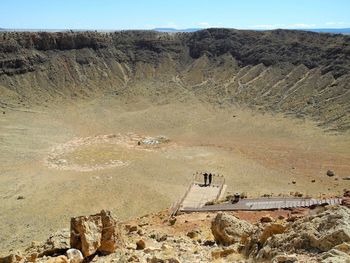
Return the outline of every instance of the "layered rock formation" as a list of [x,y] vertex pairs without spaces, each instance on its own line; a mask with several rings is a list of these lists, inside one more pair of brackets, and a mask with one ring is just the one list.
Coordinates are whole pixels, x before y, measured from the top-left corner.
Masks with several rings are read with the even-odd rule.
[[148,31],[126,31],[111,33],[81,32],[51,33],[18,33],[4,32],[0,33],[0,89],[1,95],[0,108],[29,107],[34,104],[49,105],[58,98],[68,100],[80,98],[94,97],[104,94],[124,99],[141,96],[146,97],[157,103],[165,103],[170,100],[190,100],[194,98],[223,106],[246,106],[263,111],[283,112],[301,117],[307,116],[330,128],[341,130],[349,130],[349,122],[350,36],[295,31],[279,30],[263,32],[228,30],[229,29],[209,29],[191,33],[170,34]]

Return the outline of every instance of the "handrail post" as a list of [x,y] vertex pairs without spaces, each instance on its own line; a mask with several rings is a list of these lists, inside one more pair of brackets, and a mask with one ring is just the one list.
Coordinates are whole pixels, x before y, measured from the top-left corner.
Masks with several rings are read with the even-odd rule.
[[196,175],[193,175],[192,178],[192,180],[188,186],[186,190],[184,195],[175,203],[173,211],[171,211],[171,216],[177,215],[176,214],[178,210],[179,210],[181,205],[189,192],[192,187],[192,186],[195,182],[195,179]]

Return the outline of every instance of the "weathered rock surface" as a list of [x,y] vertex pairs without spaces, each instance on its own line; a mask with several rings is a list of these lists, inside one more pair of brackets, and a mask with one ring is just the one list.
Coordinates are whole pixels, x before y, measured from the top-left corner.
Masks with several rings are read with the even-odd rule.
[[326,176],[333,177],[335,175],[334,171],[330,170],[328,170],[326,174],[328,175]]
[[343,243],[334,247],[334,249],[336,249],[343,252],[349,254],[350,256],[350,243],[346,242]]
[[225,213],[219,212],[212,222],[211,227],[212,233],[215,239],[218,244],[229,245],[239,242],[243,242],[254,232],[255,228],[253,225],[247,222]]
[[33,242],[30,247],[28,247],[25,251],[29,258],[33,258],[45,256],[51,256],[57,254],[63,253],[68,249],[70,248],[70,233],[69,229],[63,229],[59,231],[58,231],[49,237],[46,241],[41,243],[39,242]]
[[350,263],[350,255],[336,249],[333,249],[323,254],[320,257],[320,261],[323,263]]
[[110,212],[102,210],[101,213],[94,215],[77,217],[71,219],[71,230],[70,243],[71,247],[82,251],[84,257],[92,255],[98,251],[106,254],[113,253],[119,247],[120,249],[123,245],[121,233],[116,219],[114,219]]
[[89,256],[95,253],[101,245],[102,231],[103,226],[102,224],[102,220],[100,215],[96,215],[92,216],[73,218],[71,220],[71,237],[70,241],[71,247],[81,250],[84,256]]
[[278,255],[273,258],[272,263],[290,263],[297,262],[298,260],[296,256],[294,255]]
[[116,249],[119,248],[123,247],[123,240],[121,232],[117,221],[112,215],[110,211],[108,211],[102,210],[101,212],[102,226],[103,226],[101,240],[101,245],[98,250],[99,252],[104,253],[106,254],[115,252]]
[[141,239],[142,240],[138,240],[136,243],[136,248],[137,250],[141,250],[145,249],[146,245],[145,241]]
[[70,262],[66,256],[62,255],[60,255],[60,256],[48,258],[44,258],[40,259],[37,261],[35,262],[42,263],[70,263]]
[[[298,253],[302,252],[309,253],[317,253],[326,252],[332,250],[341,251],[336,249],[336,247],[346,249],[346,243],[350,242],[350,209],[343,206],[337,207],[330,207],[325,211],[319,214],[303,218],[295,221],[285,229],[282,226],[280,229],[276,228],[278,234],[274,234],[269,239],[269,235],[265,236],[261,241],[265,241],[260,251],[253,252],[259,259],[268,260],[281,253]],[[269,225],[265,231],[267,233],[274,229]],[[329,253],[334,254],[334,252]]]
[[272,224],[266,225],[263,230],[259,238],[259,244],[263,244],[262,245],[267,241],[267,239],[277,234],[282,234],[286,230],[286,226],[285,226],[281,224],[274,223]]
[[147,263],[181,263],[178,259],[174,258],[167,258],[165,259],[156,257],[155,255],[154,257],[147,259]]
[[231,248],[225,248],[223,249],[217,249],[213,251],[212,251],[211,255],[212,254],[213,259],[215,259],[224,258],[231,254],[236,253],[238,252],[235,249]]
[[260,222],[263,223],[268,223],[273,222],[273,218],[270,216],[263,216],[262,218],[261,216]]
[[[131,225],[139,225],[139,219],[132,220],[132,224],[123,225],[126,234],[124,238],[127,244],[123,249],[119,249],[107,255],[99,250],[103,243],[103,225],[115,226],[113,217],[107,212],[102,212],[96,215],[74,218],[74,222],[85,231],[96,231],[101,228],[100,234],[84,233],[86,242],[91,242],[87,248],[89,253],[95,249],[97,250],[86,259],[96,263],[113,262],[140,262],[144,263],[151,262],[177,263],[182,262],[239,262],[243,263],[264,262],[284,263],[299,262],[317,263],[322,262],[326,263],[349,262],[350,252],[349,230],[350,220],[350,209],[342,206],[325,206],[326,210],[298,219],[292,224],[283,219],[268,223],[257,223],[253,225],[237,218],[227,213],[218,213],[214,218],[203,220],[203,215],[196,221],[195,217],[191,217],[191,222],[184,223],[184,215],[177,216],[177,225],[169,226],[168,221],[163,219],[163,214],[141,219],[147,222],[141,227],[144,234],[141,240],[136,231],[129,233]],[[33,254],[23,254],[19,252],[5,258],[0,258],[0,263],[36,262],[41,263],[47,262],[56,263],[84,263],[82,253],[74,248],[58,250],[55,254],[47,255],[37,253],[29,260],[30,256],[34,254],[33,248],[41,247],[37,244],[26,251]],[[60,234],[56,234],[47,239],[57,247],[64,242],[58,242]],[[113,240],[111,233],[120,233],[111,231],[106,237],[110,237],[107,241]],[[192,232],[201,234],[198,238],[193,238]],[[213,234],[218,243],[212,241]],[[209,240],[208,245],[202,238]],[[167,238],[157,238],[165,235]],[[95,238],[99,236],[99,241]]]
[[82,254],[79,250],[75,249],[68,249],[66,253],[70,263],[79,263],[83,262],[84,258]]
[[25,262],[24,258],[20,255],[16,254],[11,254],[9,255],[4,257],[0,257],[0,263],[10,263]]

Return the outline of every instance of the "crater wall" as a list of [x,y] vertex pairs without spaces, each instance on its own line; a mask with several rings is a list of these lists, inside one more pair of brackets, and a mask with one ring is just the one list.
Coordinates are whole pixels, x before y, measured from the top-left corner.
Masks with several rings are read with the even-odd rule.
[[326,128],[341,131],[349,130],[350,126],[350,86],[350,36],[285,30],[263,31],[242,31],[227,29],[209,29],[191,33],[180,33],[172,34],[149,31],[125,31],[109,33],[91,32],[60,32],[56,33],[38,32],[0,32],[0,107],[4,109],[50,104],[62,100],[74,100],[78,98],[91,98],[104,94],[109,94],[120,98],[147,97],[155,103],[165,103],[170,100],[189,101],[194,98],[225,107],[235,106],[252,108],[261,111],[281,112],[302,118],[311,118]]

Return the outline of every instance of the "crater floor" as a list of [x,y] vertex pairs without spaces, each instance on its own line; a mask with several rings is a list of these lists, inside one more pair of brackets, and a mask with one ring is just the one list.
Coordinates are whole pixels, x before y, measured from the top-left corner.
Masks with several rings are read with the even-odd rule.
[[[250,197],[260,196],[264,194],[285,195],[296,192],[314,196],[341,194],[344,188],[349,188],[349,182],[341,179],[350,174],[350,136],[345,133],[340,134],[325,132],[309,121],[268,114],[263,114],[240,108],[215,108],[199,101],[183,102],[174,102],[158,105],[141,98],[129,102],[106,96],[94,100],[55,104],[48,108],[39,107],[28,110],[10,110],[0,116],[0,245],[0,252],[13,247],[25,247],[33,240],[42,240],[55,230],[66,227],[70,217],[85,214],[92,214],[105,208],[114,211],[122,220],[167,208],[184,193],[194,171],[211,171],[225,176],[229,192],[246,192]],[[151,140],[161,135],[170,140],[158,144]],[[326,174],[329,168],[337,175],[329,178]]]

